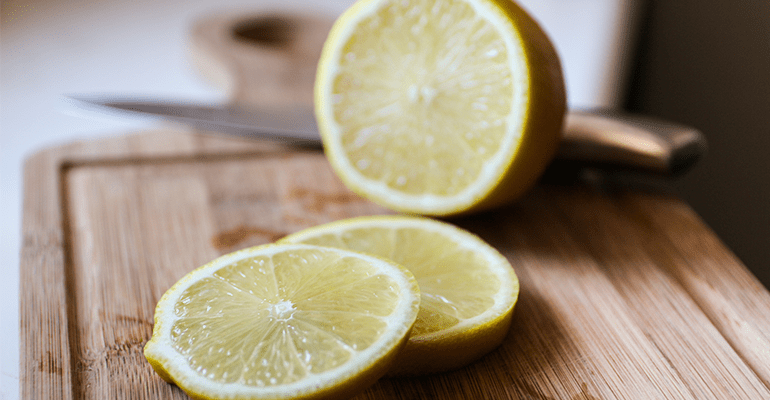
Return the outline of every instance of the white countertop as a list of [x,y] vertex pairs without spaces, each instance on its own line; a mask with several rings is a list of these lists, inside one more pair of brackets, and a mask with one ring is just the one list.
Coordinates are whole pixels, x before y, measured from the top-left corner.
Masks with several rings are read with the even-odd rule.
[[[0,266],[4,278],[0,282],[0,400],[18,399],[19,367],[19,260],[22,202],[23,160],[39,149],[81,139],[118,135],[127,131],[156,127],[158,122],[85,112],[66,101],[64,94],[113,93],[142,96],[172,97],[193,101],[222,101],[225,95],[201,79],[187,61],[186,34],[191,23],[207,13],[237,10],[315,10],[335,17],[354,0],[175,0],[159,1],[75,0],[64,2],[52,0],[3,0],[0,39],[0,198],[2,236],[0,240]],[[555,41],[564,65],[570,104],[579,107],[614,106],[620,102],[618,88],[624,77],[624,66],[633,0],[520,0],[521,4],[535,15]]]

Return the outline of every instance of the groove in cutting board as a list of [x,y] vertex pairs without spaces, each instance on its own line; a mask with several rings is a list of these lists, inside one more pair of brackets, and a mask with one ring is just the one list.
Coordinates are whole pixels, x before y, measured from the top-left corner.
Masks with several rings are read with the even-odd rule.
[[[69,211],[70,207],[68,191],[67,176],[70,169],[67,165],[62,165],[59,171],[58,177],[59,183],[59,200],[61,208],[60,212],[62,219],[63,243],[62,243],[64,263],[63,262],[64,276],[65,298],[70,300],[66,303],[66,310],[68,330],[69,351],[78,355],[80,351],[79,341],[76,333],[79,327],[79,323],[77,309],[77,296],[75,296],[75,272],[73,266],[71,231]],[[78,399],[83,398],[78,371],[79,370],[78,359],[75,357],[70,357],[69,372],[71,370],[69,386],[73,398]]]

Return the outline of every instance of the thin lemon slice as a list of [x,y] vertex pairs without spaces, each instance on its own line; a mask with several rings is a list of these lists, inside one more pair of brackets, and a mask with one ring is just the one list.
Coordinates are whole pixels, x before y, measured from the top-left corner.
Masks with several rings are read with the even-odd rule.
[[386,372],[395,355],[405,342],[419,309],[419,289],[412,275],[405,268],[386,260],[350,251],[306,245],[267,245],[247,249],[221,257],[185,276],[163,295],[156,308],[153,335],[144,350],[145,356],[161,377],[177,385],[194,398],[219,399],[339,398],[352,395],[370,385]]
[[389,375],[419,375],[444,371],[465,366],[500,345],[509,329],[513,309],[518,297],[519,283],[514,271],[507,259],[477,236],[447,223],[424,218],[400,216],[375,216],[353,218],[311,228],[285,237],[278,242],[304,243],[350,249],[388,258],[408,268],[416,278],[421,290],[420,312],[406,347],[400,354]]
[[491,207],[516,199],[532,186],[553,156],[559,142],[566,101],[563,76],[557,55],[549,39],[528,14],[510,0],[361,0],[348,9],[335,23],[324,45],[316,76],[315,91],[315,110],[326,153],[335,171],[348,187],[375,202],[398,211],[427,215],[452,215]]

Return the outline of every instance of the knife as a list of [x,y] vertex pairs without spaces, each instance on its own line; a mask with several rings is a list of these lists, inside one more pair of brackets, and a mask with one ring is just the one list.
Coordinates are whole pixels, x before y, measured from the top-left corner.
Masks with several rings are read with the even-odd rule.
[[[705,138],[701,132],[694,128],[654,118],[603,110],[574,110],[568,112],[565,118],[563,134],[556,156],[558,162],[576,167],[593,167],[612,170],[635,171],[670,177],[680,176],[690,169],[705,153],[707,147]],[[152,116],[182,123],[201,130],[249,138],[275,140],[299,146],[321,148],[322,144],[312,110],[299,107],[270,109],[185,103],[154,99],[150,100],[91,95],[87,96],[68,96],[83,106]]]

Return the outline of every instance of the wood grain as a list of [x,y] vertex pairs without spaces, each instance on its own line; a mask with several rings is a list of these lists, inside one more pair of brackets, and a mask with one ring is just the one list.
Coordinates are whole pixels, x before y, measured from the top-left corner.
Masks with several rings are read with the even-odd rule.
[[[54,148],[31,157],[25,168],[24,240],[21,274],[22,397],[26,399],[186,399],[185,393],[157,378],[140,353],[151,333],[154,305],[163,292],[184,274],[222,253],[270,241],[305,227],[352,216],[389,212],[349,192],[334,175],[321,153],[292,151],[278,146],[169,131],[160,131]],[[466,398],[556,399],[770,399],[769,381],[770,295],[685,204],[669,195],[571,185],[561,186],[543,184],[517,204],[479,215],[448,220],[481,236],[508,257],[521,279],[522,289],[512,329],[501,348],[462,370],[424,378],[383,379],[357,399]]]

